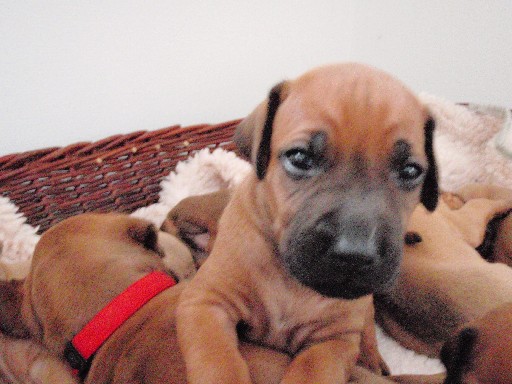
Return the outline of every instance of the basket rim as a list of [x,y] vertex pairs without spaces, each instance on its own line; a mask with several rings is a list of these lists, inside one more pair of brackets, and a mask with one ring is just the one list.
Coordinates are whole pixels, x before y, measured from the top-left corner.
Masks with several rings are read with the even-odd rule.
[[[178,141],[179,137],[193,133],[201,134],[208,131],[220,129],[240,123],[241,119],[235,119],[216,124],[199,124],[187,126],[173,125],[153,130],[141,130],[124,134],[117,134],[95,141],[82,141],[60,147],[51,147],[9,154],[0,157],[0,183],[10,180],[21,174],[31,174],[65,165],[71,167],[78,164],[94,161],[100,163],[105,159],[120,155],[130,151],[139,151],[156,145],[151,140],[156,137],[161,142],[166,141]],[[39,164],[37,168],[33,168],[35,163]],[[97,154],[101,152],[101,157]]]

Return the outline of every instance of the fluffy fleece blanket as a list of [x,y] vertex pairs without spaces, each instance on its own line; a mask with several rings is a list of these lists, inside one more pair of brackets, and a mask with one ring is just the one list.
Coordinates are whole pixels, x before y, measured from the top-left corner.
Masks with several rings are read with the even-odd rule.
[[[472,105],[464,107],[431,95],[420,95],[421,100],[427,105],[436,121],[435,148],[440,174],[441,187],[445,190],[454,190],[469,182],[477,182],[490,183],[512,188],[512,128],[510,111],[502,108]],[[180,163],[172,173],[162,181],[159,203],[135,211],[132,215],[138,217],[145,218],[160,226],[169,210],[182,199],[188,196],[206,193],[235,185],[250,171],[250,165],[233,154],[219,149],[212,152],[206,149],[199,152],[185,162]],[[5,198],[0,198],[0,279],[23,278],[30,265],[30,259],[37,240],[36,229],[27,224],[15,206]],[[393,374],[415,373],[420,374],[438,373],[444,370],[439,360],[420,355],[402,347],[378,328],[377,332],[379,347]]]

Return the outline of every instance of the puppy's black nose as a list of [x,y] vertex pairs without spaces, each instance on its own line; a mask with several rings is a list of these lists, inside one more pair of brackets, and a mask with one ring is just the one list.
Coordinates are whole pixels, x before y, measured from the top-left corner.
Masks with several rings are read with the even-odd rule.
[[376,224],[362,222],[355,220],[348,220],[341,223],[334,223],[328,217],[317,224],[316,229],[325,242],[326,256],[331,263],[356,267],[361,267],[370,266],[379,260],[379,248],[377,235],[378,229]]
[[377,249],[372,241],[366,241],[363,239],[355,239],[351,237],[342,236],[336,239],[329,251],[329,257],[348,264],[352,264],[362,266],[370,266],[377,260],[378,256]]

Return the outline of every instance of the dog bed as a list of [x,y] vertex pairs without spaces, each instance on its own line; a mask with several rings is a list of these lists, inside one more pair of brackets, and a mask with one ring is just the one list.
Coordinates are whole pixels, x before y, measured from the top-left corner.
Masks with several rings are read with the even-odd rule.
[[[116,135],[94,143],[77,143],[64,148],[50,148],[0,157],[0,279],[21,278],[28,272],[32,252],[40,234],[54,224],[68,217],[84,212],[97,211],[101,212],[120,211],[150,220],[159,226],[170,209],[184,197],[206,193],[237,184],[250,169],[249,164],[237,157],[231,138],[238,120],[215,125],[199,125],[185,128],[174,126],[155,131],[140,131],[125,135]],[[420,99],[429,107],[436,121],[435,146],[442,190],[452,190],[471,182],[484,182],[512,188],[512,118],[509,110],[492,106],[460,105],[425,93]],[[436,373],[444,370],[440,362],[405,349],[378,329],[379,347],[393,374],[412,373]]]

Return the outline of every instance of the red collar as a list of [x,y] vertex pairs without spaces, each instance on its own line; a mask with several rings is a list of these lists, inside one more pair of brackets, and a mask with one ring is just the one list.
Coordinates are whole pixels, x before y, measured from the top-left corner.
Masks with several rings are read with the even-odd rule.
[[126,290],[116,297],[89,321],[79,333],[75,335],[71,341],[67,343],[64,353],[64,357],[72,367],[75,373],[84,378],[90,366],[94,354],[107,339],[127,320],[151,299],[159,293],[175,285],[176,281],[168,275],[159,271],[154,271],[129,286]]

